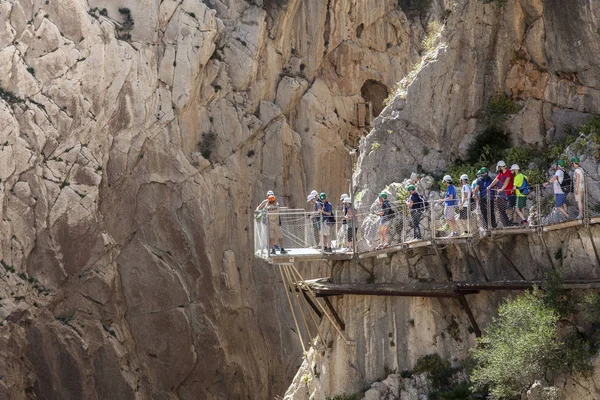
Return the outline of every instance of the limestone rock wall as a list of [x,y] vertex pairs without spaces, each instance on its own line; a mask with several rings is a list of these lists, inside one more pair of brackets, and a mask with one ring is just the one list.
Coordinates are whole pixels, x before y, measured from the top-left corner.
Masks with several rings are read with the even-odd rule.
[[534,0],[509,0],[503,7],[478,1],[456,1],[444,25],[437,47],[428,53],[411,83],[375,121],[375,128],[365,140],[357,174],[359,190],[366,189],[367,200],[372,201],[375,192],[389,182],[399,182],[416,170],[439,171],[465,153],[469,142],[482,127],[480,117],[490,97],[503,93],[514,97],[523,108],[505,123],[515,146],[522,144],[537,146],[550,143],[563,134],[567,126],[577,126],[589,116],[600,112],[600,93],[597,87],[599,70],[594,60],[600,55],[598,36],[600,5],[596,1],[578,0],[566,6],[562,2]]
[[[18,0],[0,2],[0,238],[0,342],[0,397],[5,398],[265,399],[283,393],[301,360],[276,270],[252,258],[252,210],[270,188],[284,205],[303,208],[306,192],[316,187],[336,196],[347,190],[350,173],[343,141],[360,135],[354,104],[364,101],[360,90],[368,79],[390,88],[418,58],[419,36],[424,32],[419,20],[409,21],[394,0],[379,1],[351,0],[310,1],[236,0],[173,1],[105,0]],[[435,2],[434,12],[441,13],[444,2]],[[325,274],[314,265],[314,276]]]

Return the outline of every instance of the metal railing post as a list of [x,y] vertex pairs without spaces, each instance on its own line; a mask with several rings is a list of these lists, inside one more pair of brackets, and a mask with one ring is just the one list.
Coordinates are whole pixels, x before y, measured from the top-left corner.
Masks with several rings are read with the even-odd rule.
[[324,251],[324,237],[323,233],[324,229],[324,217],[322,211],[320,214],[320,245],[321,251]]
[[[357,249],[357,247],[356,249],[358,237],[357,239],[358,233],[357,214],[357,209],[354,204],[354,198],[352,197],[351,201],[352,213],[352,238],[353,236],[352,247],[353,257],[356,257],[357,253]],[[353,196],[353,192],[352,195]]]
[[430,231],[431,240],[434,241],[436,237],[436,233],[435,229],[436,229],[434,206],[435,202],[432,202],[430,206],[429,214],[430,214]]
[[264,218],[266,218],[266,244],[267,258],[269,257],[270,251],[270,234],[269,223],[270,223],[269,219],[268,210],[265,210]]
[[536,213],[536,218],[535,222],[537,226],[541,227],[542,220],[541,213],[541,191],[543,187],[542,185],[538,184],[536,186],[536,203],[535,207]]
[[492,209],[492,205],[491,198],[493,195],[493,190],[490,190],[486,197],[487,206],[486,209],[487,217],[486,232],[490,232],[493,227],[492,220],[491,216],[493,211],[490,209]]
[[583,206],[582,204],[583,210],[583,216],[582,214],[584,224],[586,227],[589,226],[590,219],[589,214],[589,201],[588,196],[589,190],[589,181],[588,176],[589,175],[584,172],[583,177],[583,191],[582,198]]
[[404,244],[407,242],[407,229],[408,221],[407,217],[409,210],[408,212],[408,207],[405,203],[403,206],[403,212],[402,216],[403,220],[402,225],[401,239],[401,243]]
[[309,213],[305,213],[304,216],[304,246],[305,248],[309,248],[309,239],[308,241],[309,235],[308,237],[309,229],[310,224],[306,221],[310,221],[312,222],[310,218]]

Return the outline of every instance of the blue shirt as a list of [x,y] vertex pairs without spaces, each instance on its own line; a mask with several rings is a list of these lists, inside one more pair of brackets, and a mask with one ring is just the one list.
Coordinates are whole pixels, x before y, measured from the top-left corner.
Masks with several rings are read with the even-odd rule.
[[491,183],[492,179],[489,175],[485,175],[480,177],[477,181],[477,186],[479,187],[478,194],[480,198],[486,198],[487,196],[487,189]]
[[323,203],[323,210],[324,212],[328,212],[332,213],[329,215],[325,215],[324,213],[323,217],[324,221],[330,224],[335,222],[335,217],[332,212],[333,208],[331,203],[328,201]]
[[448,206],[454,206],[458,204],[457,195],[456,189],[454,185],[450,184],[447,189],[445,195],[445,199],[449,199],[451,195],[452,196],[452,200],[446,200],[445,203]]

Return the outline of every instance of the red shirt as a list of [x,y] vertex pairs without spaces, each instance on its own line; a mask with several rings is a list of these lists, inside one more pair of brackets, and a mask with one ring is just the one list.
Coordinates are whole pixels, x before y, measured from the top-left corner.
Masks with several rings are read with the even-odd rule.
[[505,172],[502,172],[498,173],[497,178],[500,183],[500,188],[504,185],[506,180],[508,180],[508,183],[504,190],[506,195],[510,195],[512,192],[513,185],[514,181],[514,177],[511,171],[507,169]]

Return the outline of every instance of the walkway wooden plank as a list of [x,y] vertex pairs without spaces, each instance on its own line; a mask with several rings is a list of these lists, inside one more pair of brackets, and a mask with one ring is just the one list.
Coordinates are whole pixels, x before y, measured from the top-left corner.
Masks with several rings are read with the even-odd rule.
[[[516,290],[527,290],[536,286],[541,287],[544,282],[540,280],[524,281],[467,282],[421,282],[399,283],[374,283],[370,284],[356,283],[332,283],[326,278],[306,281],[315,294],[319,297],[338,295],[363,295],[386,296],[429,297],[457,297],[461,295],[478,293],[480,291]],[[588,280],[566,281],[562,284],[564,289],[600,289],[600,279],[595,280]]]
[[495,237],[509,235],[513,235],[528,234],[535,233],[535,228],[533,227],[514,227],[512,228],[495,229],[491,231],[491,235]]
[[569,221],[551,225],[544,226],[543,229],[545,231],[551,231],[566,228],[567,228],[584,225],[582,220],[575,220],[573,221]]

